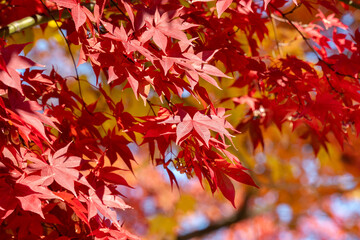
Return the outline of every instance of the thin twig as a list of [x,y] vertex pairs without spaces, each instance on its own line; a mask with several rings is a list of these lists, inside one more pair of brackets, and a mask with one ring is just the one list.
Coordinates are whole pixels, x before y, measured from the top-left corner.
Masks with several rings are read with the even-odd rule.
[[281,50],[277,34],[277,30],[276,26],[275,21],[272,17],[273,13],[272,15],[270,8],[268,8],[268,15],[271,21],[271,24],[274,32],[274,36],[278,52],[280,57],[282,57],[283,53],[282,55],[282,50]]
[[236,30],[231,33],[228,33],[228,35],[229,37],[237,33],[240,29],[240,28],[236,26],[238,28]]
[[175,114],[173,110],[172,111],[171,105],[175,106],[174,105],[164,94],[165,101],[166,100],[169,107],[169,109],[174,116]]
[[[280,17],[279,17],[274,14],[271,14],[271,17],[276,20],[280,22],[287,23],[289,22],[285,19]],[[300,25],[298,21],[297,23],[299,25]],[[303,24],[302,26],[304,26]]]
[[282,16],[300,35],[305,42],[306,44],[310,49],[310,50],[314,52],[319,60],[321,59],[321,58],[309,42],[308,39],[304,35],[295,25],[284,13],[275,6],[273,4],[269,3],[269,7],[270,6],[282,15]]
[[148,100],[146,100],[150,107],[150,108],[152,111],[154,115],[155,117],[156,115],[156,114],[154,110],[151,102],[149,101],[151,100],[146,99]]
[[[346,76],[354,78],[354,77],[342,74],[336,71],[335,70],[331,65],[324,60],[322,58],[319,54],[313,47],[310,43],[309,40],[297,27],[284,13],[271,3],[267,4],[272,7],[275,10],[280,13],[283,18],[286,19],[289,24],[297,31],[304,41],[309,48],[315,55],[317,57],[318,61],[323,63],[331,70],[335,73],[342,76]],[[324,74],[326,79],[328,83],[332,90],[339,94],[343,94],[335,88],[330,81],[330,79],[326,76],[325,72]]]
[[302,5],[302,1],[300,4],[296,5],[288,12],[284,13],[284,15],[288,15],[291,14]]
[[80,81],[79,74],[77,68],[77,67],[74,56],[70,47],[70,44],[68,40],[58,24],[56,19],[53,16],[50,10],[43,1],[44,0],[41,0],[41,2],[48,13],[55,23],[58,29],[62,36],[65,41],[73,63],[76,76],[76,79],[78,83],[79,93],[82,100],[82,106],[88,113],[92,115],[92,113],[88,111],[87,107],[86,107],[84,99],[82,93]]
[[221,228],[231,226],[231,225],[241,221],[249,217],[248,212],[247,214],[249,200],[251,195],[251,193],[246,193],[244,201],[241,207],[234,215],[230,217],[211,224],[207,227],[201,230],[197,230],[184,235],[177,236],[177,240],[187,240],[192,239],[196,237],[200,237],[211,233],[220,229]]
[[129,17],[123,12],[117,4],[118,3],[116,3],[112,0],[109,1],[116,7],[114,8],[118,8],[116,9],[121,12],[124,17],[131,23],[131,21]]

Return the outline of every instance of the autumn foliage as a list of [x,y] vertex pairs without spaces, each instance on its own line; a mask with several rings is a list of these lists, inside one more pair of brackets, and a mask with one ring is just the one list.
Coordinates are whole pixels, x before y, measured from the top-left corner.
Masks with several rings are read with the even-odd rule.
[[[339,21],[343,12],[352,10],[354,6],[346,1],[296,0],[192,0],[149,0],[145,1],[113,0],[82,1],[78,0],[0,0],[0,34],[3,38],[0,43],[0,203],[1,239],[78,239],[138,239],[137,235],[123,228],[126,219],[119,220],[117,213],[135,207],[128,204],[122,186],[132,190],[124,174],[128,172],[135,174],[134,167],[140,164],[135,155],[133,146],[146,146],[148,160],[165,171],[173,188],[179,187],[175,171],[198,180],[203,188],[209,187],[212,193],[218,191],[235,206],[235,182],[261,188],[251,177],[252,173],[239,159],[236,136],[248,134],[251,140],[250,151],[266,148],[264,132],[273,125],[281,131],[285,126],[289,127],[312,148],[315,155],[322,149],[328,150],[329,144],[348,147],[349,137],[358,136],[360,132],[360,33]],[[60,31],[64,46],[73,62],[71,77],[59,74],[61,66],[42,65],[26,56],[34,43],[17,42],[11,30],[22,31],[29,28],[21,19],[35,15],[45,21],[39,23],[35,22],[31,27],[45,33],[56,20],[55,31]],[[96,80],[92,82],[83,79],[76,69],[83,64],[91,65]],[[127,109],[126,100],[129,90],[143,113],[137,116]],[[288,45],[279,43],[279,39],[284,42],[299,41],[298,46],[305,50],[300,54]],[[303,23],[294,14],[297,10],[305,11],[312,17]],[[241,106],[242,113],[235,119],[230,117],[229,110]],[[84,97],[89,88],[97,97],[91,100]],[[277,26],[294,34],[290,36],[275,30]],[[114,98],[114,90],[121,94]],[[304,52],[312,56],[312,61]]]

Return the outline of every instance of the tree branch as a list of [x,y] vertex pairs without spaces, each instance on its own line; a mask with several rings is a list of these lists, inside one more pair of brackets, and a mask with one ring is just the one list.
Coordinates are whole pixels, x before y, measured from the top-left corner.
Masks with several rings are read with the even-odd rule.
[[187,240],[191,239],[195,237],[201,237],[201,236],[209,234],[221,228],[231,226],[231,225],[241,221],[248,218],[249,216],[247,212],[249,199],[252,194],[251,193],[247,193],[245,197],[244,201],[241,207],[235,214],[229,217],[213,223],[211,224],[207,227],[203,229],[194,231],[184,235],[179,235],[176,240]]
[[[38,25],[49,22],[53,20],[59,20],[60,18],[60,14],[58,10],[57,10],[49,12],[50,15],[38,14],[21,19],[13,22],[4,27],[0,28],[0,38],[5,38],[13,34]],[[129,18],[119,7],[113,0],[110,0],[110,6],[115,6],[119,11],[119,12],[125,16],[129,22],[131,22]],[[96,1],[88,3],[82,4],[82,6],[86,7],[89,11],[93,12],[95,4],[95,2]],[[67,19],[71,17],[71,15],[69,11],[63,11],[61,15],[61,19]]]
[[[36,14],[32,16],[26,17],[17,21],[15,21],[2,28],[0,28],[0,38],[5,38],[13,34],[38,25],[49,22],[55,19],[55,20],[59,20],[60,18],[60,14],[58,10],[51,12],[51,15]],[[63,11],[61,15],[61,19],[66,19],[71,17],[71,15],[69,11]],[[87,3],[83,5],[91,11],[93,11],[93,9],[95,5],[94,3]]]

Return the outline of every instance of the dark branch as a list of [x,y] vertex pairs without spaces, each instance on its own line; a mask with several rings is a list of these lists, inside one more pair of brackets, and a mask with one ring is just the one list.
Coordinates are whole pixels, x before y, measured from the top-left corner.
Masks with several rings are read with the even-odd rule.
[[249,199],[250,199],[251,194],[248,193],[245,197],[243,204],[236,213],[228,218],[220,220],[220,221],[212,223],[207,227],[201,230],[197,230],[184,235],[177,236],[177,240],[186,240],[191,239],[196,237],[200,237],[211,233],[220,229],[224,227],[227,227],[231,225],[241,221],[248,218],[249,217],[247,212]]

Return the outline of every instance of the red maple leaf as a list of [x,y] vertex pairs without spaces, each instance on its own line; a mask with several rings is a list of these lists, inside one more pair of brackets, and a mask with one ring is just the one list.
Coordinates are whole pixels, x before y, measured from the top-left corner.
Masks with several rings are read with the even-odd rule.
[[196,112],[192,118],[188,113],[182,120],[179,115],[172,117],[160,123],[177,124],[176,129],[176,135],[177,137],[176,142],[179,146],[184,139],[184,138],[188,136],[193,130],[205,144],[209,147],[209,141],[211,136],[210,129],[219,134],[223,137],[224,135],[230,139],[231,139],[232,135],[226,130],[227,123],[225,119],[220,117],[216,115],[210,115],[210,117],[199,112]]
[[40,199],[60,199],[53,192],[46,187],[43,186],[43,183],[51,176],[43,177],[36,175],[31,175],[27,177],[22,177],[18,179],[15,186],[14,191],[16,193],[16,197],[20,202],[22,209],[33,212],[39,214],[43,218],[45,218],[41,209],[42,205]]
[[225,12],[228,7],[230,6],[233,1],[234,0],[218,0],[216,3],[216,7],[218,15],[218,18],[220,18],[223,12]]
[[23,91],[21,85],[21,79],[19,74],[15,69],[25,69],[29,68],[33,66],[42,66],[37,64],[31,60],[23,56],[19,56],[19,55],[23,49],[27,44],[14,44],[7,47],[0,49],[0,61],[6,64],[5,66],[1,63],[0,74],[0,81],[7,86],[13,88],[17,90],[23,94]]
[[141,36],[140,42],[146,43],[151,37],[155,43],[165,52],[168,41],[167,36],[181,41],[187,45],[191,45],[191,41],[187,39],[187,35],[182,31],[197,25],[187,23],[178,18],[181,8],[176,11],[170,11],[164,12],[161,16],[157,8],[154,15],[145,19],[145,24],[146,22],[147,29]]
[[91,18],[93,18],[91,12],[85,7],[81,5],[81,1],[79,0],[50,0],[58,5],[65,8],[69,8],[71,10],[71,14],[74,21],[76,30],[78,31],[80,27],[81,26],[86,22],[87,16]]
[[10,109],[7,109],[13,123],[15,125],[23,132],[28,139],[30,138],[29,135],[34,133],[38,136],[50,142],[46,134],[44,124],[49,125],[56,129],[57,129],[52,120],[44,114],[38,112],[42,110],[42,108],[37,102],[25,100],[25,97],[19,93],[15,91],[9,91],[9,96],[8,94],[10,105]]
[[129,240],[127,239],[134,240],[140,240],[140,238],[128,232],[128,231],[123,228],[119,228],[115,230],[114,229],[104,228],[100,228],[98,229],[97,229],[90,234],[90,236],[95,236],[95,239],[102,240]]
[[112,193],[108,187],[103,186],[96,189],[98,190],[89,189],[89,197],[82,195],[83,199],[88,205],[88,218],[89,220],[95,216],[96,216],[98,211],[113,222],[117,227],[120,227],[117,217],[116,212],[111,208],[115,208],[123,210],[129,208],[130,208],[121,198]]
[[342,23],[339,19],[340,18],[335,17],[335,13],[331,14],[326,17],[320,9],[318,9],[318,14],[315,15],[320,18],[324,25],[326,29],[330,28],[331,27],[337,27],[341,28],[345,30],[348,29],[348,26]]
[[90,187],[87,183],[85,179],[81,178],[80,172],[73,168],[80,166],[81,158],[73,156],[69,157],[65,156],[71,143],[70,143],[62,149],[60,149],[52,155],[48,153],[44,156],[47,156],[49,164],[42,160],[33,157],[29,157],[29,159],[32,163],[30,164],[30,168],[34,170],[31,171],[40,171],[42,177],[48,177],[46,181],[44,181],[43,185],[47,186],[51,184],[55,181],[61,186],[70,191],[77,197],[74,187],[74,182],[79,182],[86,185]]

